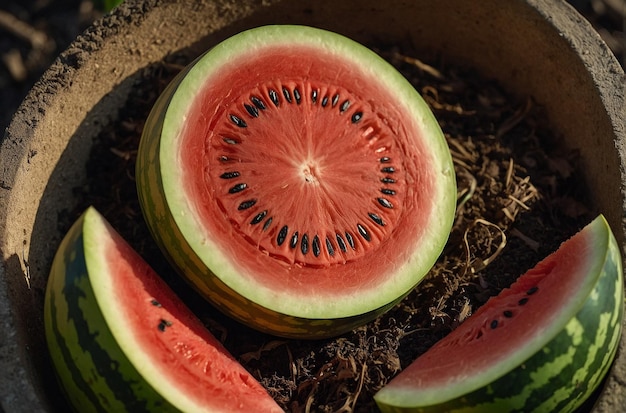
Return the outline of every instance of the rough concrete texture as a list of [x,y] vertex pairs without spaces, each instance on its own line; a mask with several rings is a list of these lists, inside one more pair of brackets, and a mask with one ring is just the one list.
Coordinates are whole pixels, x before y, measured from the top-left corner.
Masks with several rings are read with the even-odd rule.
[[[42,325],[43,294],[51,259],[62,235],[57,228],[57,216],[73,207],[72,188],[84,181],[84,166],[93,137],[117,114],[142,70],[173,52],[193,57],[215,43],[244,28],[271,23],[301,23],[334,30],[360,41],[392,42],[410,40],[427,54],[443,55],[447,59],[471,65],[488,76],[496,78],[511,91],[532,95],[548,112],[552,124],[571,148],[579,148],[595,205],[608,219],[623,244],[625,127],[624,122],[624,75],[621,67],[593,29],[568,4],[549,0],[474,1],[452,0],[444,2],[391,0],[383,3],[372,0],[348,1],[210,0],[128,0],[119,8],[92,26],[69,47],[36,84],[16,114],[2,141],[0,157],[1,182],[0,189],[0,331],[0,404],[6,412],[66,411],[50,371]],[[595,409],[599,412],[613,412],[626,404],[626,351],[623,341],[619,357]]]

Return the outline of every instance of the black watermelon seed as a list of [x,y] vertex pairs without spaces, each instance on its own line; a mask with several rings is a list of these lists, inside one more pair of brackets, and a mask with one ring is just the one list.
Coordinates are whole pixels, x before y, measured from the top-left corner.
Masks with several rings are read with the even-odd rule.
[[385,156],[386,157],[381,157],[380,160],[381,163],[388,163],[392,160],[390,158]]
[[284,87],[282,89],[283,95],[289,104],[290,102],[291,104],[292,100],[291,94],[288,88]]
[[265,103],[259,98],[255,96],[251,96],[250,100],[255,106],[257,108],[261,110],[265,110],[266,108]]
[[269,211],[265,210],[256,215],[250,222],[250,224],[255,225],[260,223],[267,214],[267,212]]
[[315,88],[311,93],[311,100],[314,105],[317,102],[318,92]]
[[490,324],[490,328],[493,329],[497,328],[498,324],[498,320],[492,320]]
[[367,241],[371,241],[371,237],[369,233],[366,228],[362,225],[361,224],[357,224],[357,229],[360,235]]
[[280,106],[279,105],[278,93],[273,89],[269,89],[268,94],[269,97],[276,107]]
[[247,112],[252,116],[256,118],[260,115],[259,114],[258,109],[254,106],[244,103],[244,106]]
[[306,255],[308,252],[309,243],[308,242],[308,236],[305,232],[305,234],[303,234],[301,242],[301,250],[302,254]]
[[518,302],[519,306],[524,305],[528,302],[528,298],[524,297],[525,298],[520,299]]
[[326,244],[327,250],[329,254],[329,255],[333,256],[335,251],[334,250],[331,240],[327,237],[326,240]]
[[301,102],[301,95],[298,89],[294,87],[293,94],[297,104],[300,104]]
[[392,178],[388,177],[383,177],[381,180],[381,182],[386,183],[396,183],[396,180]]
[[385,224],[382,218],[378,215],[370,212],[368,215],[375,223],[381,226],[385,226]]
[[347,248],[344,240],[340,234],[336,234],[336,237],[338,245],[341,251],[345,253],[347,250]]
[[249,199],[251,200],[247,200],[240,203],[238,207],[238,210],[244,210],[249,208],[256,204],[257,200],[255,199]]
[[395,172],[395,168],[391,166],[387,166],[389,167],[385,167],[381,168],[381,172],[386,173],[393,173]]
[[328,103],[328,96],[325,96],[322,100],[321,105],[323,106],[321,107],[326,107]]
[[222,155],[219,158],[220,162],[226,162],[230,160],[231,159],[226,156]]
[[152,299],[151,302],[152,305],[157,307],[161,307],[161,305],[156,299]]
[[393,208],[393,204],[391,202],[384,198],[377,198],[378,203],[382,206],[386,208],[392,209]]
[[362,119],[363,113],[359,111],[360,112],[356,112],[352,115],[351,120],[352,123],[356,123],[360,121]]
[[277,245],[279,246],[283,244],[286,238],[288,230],[288,226],[286,225],[285,224],[280,230],[277,236]]
[[337,104],[339,100],[339,94],[335,94],[332,100],[332,107],[335,107]]
[[241,128],[246,128],[247,126],[246,122],[244,120],[233,114],[230,114],[229,116],[232,122],[237,126]]
[[346,111],[349,107],[350,105],[350,101],[348,100],[346,100],[341,104],[340,108],[340,112],[342,113]]
[[272,223],[273,217],[269,217],[266,221],[263,226],[263,231],[266,231]]
[[381,193],[388,195],[395,195],[396,193],[396,191],[392,189],[386,188],[381,188]]
[[235,145],[239,143],[238,141],[232,138],[226,137],[224,137],[223,140],[226,143],[231,145]]
[[245,183],[239,183],[230,188],[228,192],[232,194],[240,192],[246,189],[247,188],[247,184]]
[[319,256],[321,252],[319,239],[317,235],[316,234],[312,241],[312,250],[314,254],[315,258]]
[[220,175],[220,178],[225,179],[232,179],[240,176],[240,173],[237,171],[229,171],[231,172],[226,172]]
[[525,293],[528,295],[532,295],[538,291],[538,287],[536,286],[535,286],[531,288]]
[[510,318],[513,317],[513,312],[509,310],[505,310],[504,312],[503,310],[503,314],[506,318]]
[[355,245],[354,240],[352,236],[349,232],[346,232],[345,235],[346,239],[348,242],[348,243],[353,250],[355,249]]
[[173,324],[169,321],[164,319],[161,319],[158,325],[158,329],[162,332],[164,332],[166,328],[166,327],[170,327]]
[[296,247],[298,242],[298,238],[299,234],[297,230],[292,236],[290,242],[290,246],[292,249]]

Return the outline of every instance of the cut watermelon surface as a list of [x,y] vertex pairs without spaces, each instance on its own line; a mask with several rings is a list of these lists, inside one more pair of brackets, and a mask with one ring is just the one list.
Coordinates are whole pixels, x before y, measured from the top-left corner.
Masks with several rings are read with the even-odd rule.
[[274,334],[298,337],[333,336],[372,319],[406,295],[426,274],[441,253],[450,232],[456,200],[454,168],[445,139],[428,106],[404,77],[392,66],[367,48],[338,34],[302,26],[268,26],[240,33],[214,47],[179,75],[160,98],[151,113],[143,133],[137,161],[137,184],[144,215],[156,240],[184,277],[215,305],[246,324]]
[[90,208],[76,222],[63,241],[55,257],[46,292],[45,309],[46,338],[60,382],[76,411],[117,411],[255,412],[278,412],[282,411],[261,385],[225,350],[221,344],[183,304],[149,266],[114,230],[95,209]]
[[610,366],[618,346],[623,316],[624,290],[621,259],[618,245],[605,219],[600,216],[523,276],[509,288],[492,298],[459,327],[411,364],[374,396],[382,411],[445,412],[453,411],[506,412],[572,412],[585,401],[599,384]]

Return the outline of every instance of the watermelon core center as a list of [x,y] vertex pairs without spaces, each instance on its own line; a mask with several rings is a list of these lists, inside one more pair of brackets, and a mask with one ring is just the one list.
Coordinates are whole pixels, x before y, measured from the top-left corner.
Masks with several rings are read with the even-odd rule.
[[415,118],[393,95],[393,91],[384,90],[373,74],[330,52],[315,48],[308,52],[300,46],[274,45],[271,50],[240,56],[217,71],[206,83],[188,114],[180,156],[187,193],[208,236],[217,242],[222,254],[232,260],[245,273],[263,278],[262,283],[273,290],[296,290],[302,293],[371,289],[407,262],[424,235],[433,211],[432,195],[436,173]]
[[[218,205],[247,240],[275,257],[291,264],[296,262],[308,265],[325,266],[357,259],[378,246],[394,229],[397,219],[402,213],[406,182],[403,176],[403,154],[394,147],[390,131],[382,126],[348,91],[337,89],[330,91],[315,86],[313,82],[294,82],[268,83],[240,97],[238,101],[245,101],[252,97],[258,102],[269,101],[250,116],[246,116],[245,107],[251,107],[252,102],[230,108],[228,116],[216,128],[214,135],[224,138],[211,140],[210,153],[218,155],[207,157],[206,191],[216,190]],[[298,104],[292,94],[300,95]],[[276,103],[272,102],[270,96],[276,96]]]

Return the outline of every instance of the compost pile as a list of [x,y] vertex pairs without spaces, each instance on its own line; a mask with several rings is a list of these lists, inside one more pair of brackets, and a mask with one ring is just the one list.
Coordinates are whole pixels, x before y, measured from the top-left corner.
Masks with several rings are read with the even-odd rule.
[[594,214],[585,206],[585,195],[577,169],[577,153],[560,150],[559,137],[551,132],[542,111],[529,97],[515,98],[506,94],[497,84],[468,70],[439,62],[425,62],[416,58],[415,51],[379,49],[379,53],[397,67],[413,84],[430,106],[441,125],[452,153],[458,184],[458,203],[455,223],[444,252],[426,279],[394,309],[370,323],[338,337],[316,341],[282,339],[254,331],[227,318],[212,308],[176,275],[153,242],[143,221],[136,193],[134,177],[135,158],[144,122],[158,95],[189,60],[179,55],[145,70],[124,108],[120,110],[117,119],[105,128],[94,144],[88,166],[86,186],[75,189],[80,205],[59,222],[63,233],[88,205],[94,205],[172,287],[236,358],[262,383],[285,410],[295,412],[321,411],[326,412],[372,411],[375,407],[372,396],[404,367],[461,323],[491,296],[495,295],[590,221]]

